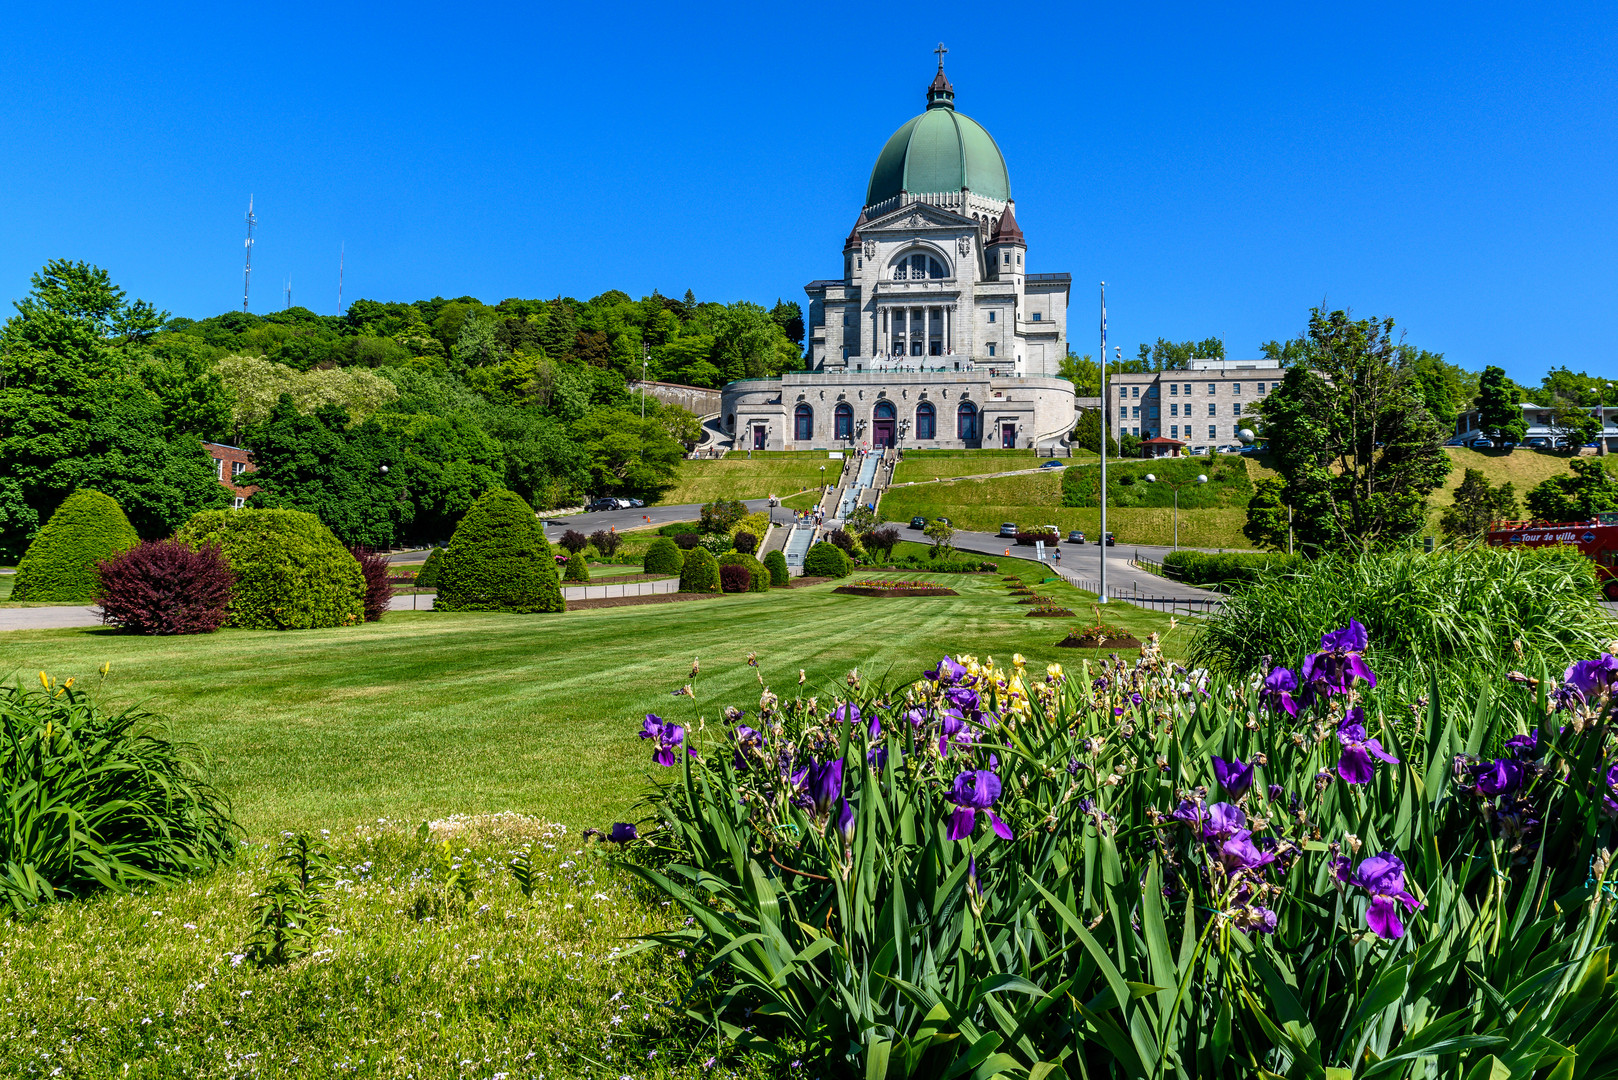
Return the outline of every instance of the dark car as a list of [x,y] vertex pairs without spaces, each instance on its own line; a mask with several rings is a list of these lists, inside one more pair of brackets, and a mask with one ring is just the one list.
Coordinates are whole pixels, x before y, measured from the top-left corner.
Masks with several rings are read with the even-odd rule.
[[1000,525],[998,536],[1002,538],[1015,538],[1018,532],[1018,528],[1015,522],[1005,522]]
[[[1116,542],[1114,534],[1110,531],[1105,534],[1105,546],[1116,546]],[[1097,541],[1098,546],[1102,546],[1102,541]]]
[[603,497],[594,500],[587,506],[587,510],[591,512],[609,510],[615,510],[620,508],[618,500],[614,498],[607,497]]
[[1064,467],[1064,463],[1056,459],[1051,459],[1042,463],[1039,468],[1043,469],[1058,468]]
[[1083,544],[1086,539],[1084,532],[1077,530],[1071,530],[1068,535],[1068,543]]
[[914,516],[908,525],[912,529],[924,529],[927,524],[926,518],[922,516]]

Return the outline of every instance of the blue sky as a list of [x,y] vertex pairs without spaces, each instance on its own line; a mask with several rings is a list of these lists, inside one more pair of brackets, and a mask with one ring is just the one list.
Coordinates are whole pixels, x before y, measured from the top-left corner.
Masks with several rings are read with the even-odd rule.
[[525,5],[489,7],[313,5],[32,5],[10,12],[0,44],[0,298],[21,295],[29,274],[51,256],[96,261],[133,294],[193,318],[241,306],[243,213],[252,192],[259,220],[252,309],[278,309],[289,276],[295,304],[335,312],[339,244],[347,244],[345,299],[472,295],[482,298],[694,291],[700,299],[803,300],[803,283],[839,273],[841,249],[883,140],[921,107],[941,39],[960,110],[986,125],[1005,153],[1032,270],[1073,273],[1072,338],[1077,352],[1094,351],[1096,281],[1107,280],[1111,343],[1223,336],[1232,355],[1254,356],[1260,341],[1297,334],[1314,303],[1395,317],[1413,342],[1472,369],[1496,363],[1527,382],[1553,364],[1618,375],[1613,318],[1618,287],[1618,10],[1604,4],[1027,5]]

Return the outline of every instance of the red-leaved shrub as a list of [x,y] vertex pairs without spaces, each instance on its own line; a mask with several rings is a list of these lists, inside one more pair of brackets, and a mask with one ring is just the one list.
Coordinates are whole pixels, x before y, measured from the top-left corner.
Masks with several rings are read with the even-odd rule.
[[224,622],[235,577],[218,545],[208,543],[195,550],[180,541],[147,541],[113,558],[97,563],[98,587],[96,599],[106,622],[140,634],[165,635],[213,632]]
[[720,579],[722,591],[728,593],[748,592],[751,584],[751,575],[747,566],[736,564],[725,564],[720,566]]
[[392,595],[392,584],[389,580],[390,572],[387,557],[362,547],[354,547],[349,550],[358,562],[365,580],[364,615],[366,621],[377,621],[388,611]]

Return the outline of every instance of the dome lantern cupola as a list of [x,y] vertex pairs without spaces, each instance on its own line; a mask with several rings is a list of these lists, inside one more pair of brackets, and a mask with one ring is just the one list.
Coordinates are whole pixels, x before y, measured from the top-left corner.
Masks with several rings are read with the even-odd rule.
[[948,51],[941,42],[935,50],[939,57],[937,73],[927,92],[927,106],[929,110],[942,108],[953,109],[954,94],[953,87],[944,72],[943,63],[943,54]]

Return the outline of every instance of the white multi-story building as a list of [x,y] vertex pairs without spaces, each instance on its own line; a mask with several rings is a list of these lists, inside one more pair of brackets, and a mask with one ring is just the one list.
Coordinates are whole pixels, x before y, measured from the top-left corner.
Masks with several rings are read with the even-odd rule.
[[876,160],[858,218],[843,247],[843,278],[809,282],[807,371],[778,380],[744,380],[724,387],[720,421],[738,448],[803,449],[846,447],[1034,447],[1054,444],[1068,434],[1074,423],[1074,387],[1057,373],[1067,350],[1068,273],[1028,273],[1028,245],[1017,221],[1006,164],[997,143],[981,125],[954,110],[954,92],[941,64],[926,94],[927,108],[891,135]]
[[1114,432],[1149,438],[1169,438],[1188,444],[1196,454],[1215,447],[1239,445],[1241,430],[1253,428],[1252,408],[1279,385],[1286,372],[1268,360],[1227,360],[1193,359],[1189,370],[1112,374],[1109,379],[1109,391],[1105,398]]

